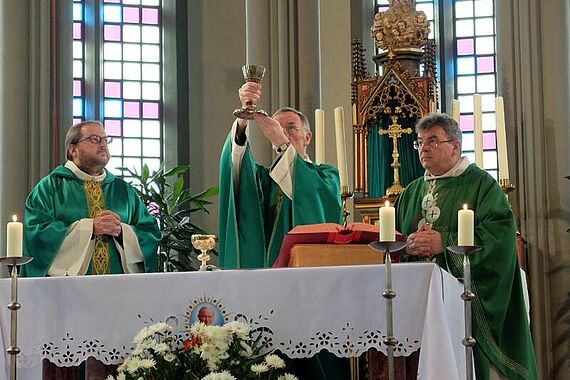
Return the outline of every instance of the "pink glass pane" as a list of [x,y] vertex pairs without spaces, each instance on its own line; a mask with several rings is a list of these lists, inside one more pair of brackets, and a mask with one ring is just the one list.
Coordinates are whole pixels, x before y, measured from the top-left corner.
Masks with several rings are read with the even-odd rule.
[[104,123],[106,133],[111,136],[121,136],[121,121],[119,120],[107,119]]
[[473,131],[474,129],[474,124],[473,115],[461,115],[460,118],[460,127],[462,131]]
[[121,96],[121,84],[118,82],[105,82],[105,97],[112,98],[120,98]]
[[80,23],[74,23],[73,26],[73,39],[78,40],[82,39],[82,24]]
[[159,116],[159,108],[158,103],[143,103],[143,118],[150,119],[157,119]]
[[73,80],[73,96],[76,97],[82,96],[82,84],[80,80]]
[[142,22],[145,24],[154,24],[154,25],[158,24],[158,9],[148,8],[143,8],[142,11]]
[[112,25],[106,24],[104,27],[104,39],[107,41],[120,41],[121,39],[121,26],[117,25]]
[[495,150],[496,148],[496,141],[495,134],[496,133],[493,132],[489,133],[483,133],[483,149],[488,150]]
[[125,102],[124,105],[124,115],[125,117],[134,118],[138,118],[140,114],[139,107],[139,103],[137,102]]
[[474,54],[474,40],[472,39],[461,39],[457,40],[457,54],[460,55],[467,55]]
[[123,10],[123,21],[127,23],[139,23],[139,8],[128,7],[124,7]]
[[72,124],[74,125],[83,121],[81,118],[73,118],[72,120]]
[[493,72],[495,71],[494,66],[494,57],[490,56],[488,57],[478,57],[477,60],[477,72],[480,73],[488,73]]

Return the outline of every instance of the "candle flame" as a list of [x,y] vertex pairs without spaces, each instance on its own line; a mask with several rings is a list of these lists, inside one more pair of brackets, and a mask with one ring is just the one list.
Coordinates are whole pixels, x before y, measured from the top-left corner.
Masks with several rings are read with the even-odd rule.
[[468,210],[468,208],[467,204],[464,204],[463,207],[464,210]]
[[390,205],[390,203],[387,199],[385,202],[385,207],[389,207]]
[[17,217],[18,216],[14,215],[12,217],[13,222],[16,222],[17,221]]

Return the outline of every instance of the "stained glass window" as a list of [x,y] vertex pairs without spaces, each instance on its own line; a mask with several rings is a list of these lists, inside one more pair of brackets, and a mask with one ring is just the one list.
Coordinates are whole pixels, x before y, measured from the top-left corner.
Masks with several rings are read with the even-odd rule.
[[[437,41],[438,48],[443,54],[439,57],[445,57],[439,65],[453,65],[452,70],[455,74],[453,86],[455,94],[443,94],[448,99],[440,99],[441,103],[448,104],[453,97],[459,100],[461,109],[460,126],[463,132],[463,153],[474,163],[474,140],[473,95],[477,93],[482,95],[483,155],[483,166],[493,177],[497,178],[498,165],[497,161],[494,99],[497,95],[496,84],[496,38],[494,0],[455,0],[451,1],[452,9],[441,9],[447,5],[431,0],[416,0],[416,9],[424,11],[430,23],[431,29],[429,38]],[[376,12],[388,10],[389,0],[376,0]],[[453,25],[452,35],[446,35],[447,28],[439,27],[447,22]],[[445,51],[446,41],[453,40],[454,51]],[[445,19],[451,15],[452,20]],[[437,19],[438,23],[433,22]]]
[[74,122],[89,119],[100,119],[105,125],[107,134],[114,138],[110,148],[112,158],[107,167],[114,174],[122,174],[114,168],[123,166],[140,171],[142,165],[147,164],[152,171],[159,167],[163,157],[162,88],[162,49],[161,0],[103,0],[95,3],[98,9],[88,9],[93,3],[80,0],[74,0],[73,55],[73,112]]

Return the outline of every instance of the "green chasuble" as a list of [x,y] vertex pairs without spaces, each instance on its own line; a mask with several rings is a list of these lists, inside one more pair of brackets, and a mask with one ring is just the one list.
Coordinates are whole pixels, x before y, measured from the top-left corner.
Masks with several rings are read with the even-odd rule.
[[[73,172],[64,166],[59,166],[37,184],[26,200],[24,220],[24,255],[34,257],[34,260],[22,268],[24,276],[46,276],[51,265],[73,223],[89,217],[88,205],[83,180],[79,179]],[[156,269],[156,254],[160,236],[160,232],[156,219],[150,214],[132,187],[123,180],[108,172],[101,184],[103,192],[105,208],[119,215],[121,222],[130,226],[136,236],[144,261],[144,271],[153,273]],[[110,273],[124,273],[119,254],[112,239],[108,238]],[[86,273],[91,274],[91,264]]]
[[[489,363],[493,364],[502,375],[509,379],[537,379],[536,365],[525,305],[516,248],[516,227],[511,207],[499,185],[490,175],[472,163],[458,176],[433,179],[419,178],[407,186],[396,202],[398,230],[407,235],[417,231],[418,223],[425,217],[428,221],[436,212],[430,215],[428,200],[423,198],[429,193],[441,213],[432,224],[432,228],[440,232],[445,253],[435,256],[437,264],[444,268],[457,278],[463,278],[463,256],[448,252],[444,247],[457,245],[458,211],[465,204],[475,212],[475,245],[484,246],[482,250],[471,255],[472,289],[476,296],[472,303],[473,317],[473,332],[476,342],[474,353],[476,376],[478,380],[489,379]],[[408,261],[417,260],[416,256],[407,256]]]
[[233,268],[266,268],[272,266],[278,255],[284,237],[294,226],[301,225],[323,223],[340,223],[342,219],[338,169],[325,164],[318,165],[305,161],[296,153],[293,165],[293,199],[288,198],[270,176],[270,169],[256,163],[247,144],[242,160],[239,175],[239,185],[235,192],[232,175],[232,143],[230,134],[225,143],[220,160],[219,248],[220,267],[228,269]]

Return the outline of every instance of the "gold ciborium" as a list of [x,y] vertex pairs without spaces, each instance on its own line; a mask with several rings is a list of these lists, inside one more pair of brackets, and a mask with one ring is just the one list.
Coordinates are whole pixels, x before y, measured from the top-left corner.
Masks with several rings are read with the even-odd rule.
[[193,234],[191,238],[192,245],[202,253],[197,256],[199,261],[201,261],[200,271],[205,271],[208,267],[208,261],[210,260],[210,256],[208,253],[208,251],[216,247],[216,235],[197,234]]
[[[253,65],[247,64],[242,67],[242,73],[244,78],[246,82],[251,82],[260,83],[264,76],[266,69],[263,65]],[[253,113],[259,113],[267,116],[267,113],[265,111],[257,109],[257,107],[252,101],[248,101],[244,107],[234,110],[233,114],[237,117],[243,119],[253,119]]]

